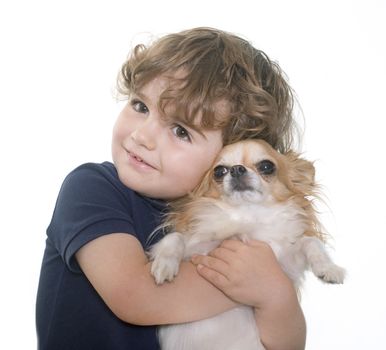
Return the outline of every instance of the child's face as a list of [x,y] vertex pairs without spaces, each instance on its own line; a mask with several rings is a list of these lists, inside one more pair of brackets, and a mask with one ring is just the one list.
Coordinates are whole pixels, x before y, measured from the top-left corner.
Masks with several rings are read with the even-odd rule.
[[204,174],[210,167],[222,146],[221,130],[197,131],[184,125],[178,124],[163,120],[157,106],[160,95],[166,86],[167,81],[161,77],[153,80],[142,88],[136,95],[132,96],[118,117],[113,131],[112,146],[112,157],[122,183],[141,194],[154,198],[165,199],[174,199],[185,195],[197,185]]

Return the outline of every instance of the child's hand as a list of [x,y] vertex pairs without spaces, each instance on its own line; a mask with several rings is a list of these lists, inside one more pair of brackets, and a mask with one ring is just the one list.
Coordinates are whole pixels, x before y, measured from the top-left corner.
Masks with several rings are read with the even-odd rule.
[[287,293],[293,293],[293,288],[290,280],[281,268],[270,246],[264,242],[258,241],[251,241],[247,244],[237,240],[226,240],[217,248],[210,252],[208,256],[197,255],[192,258],[192,261],[197,267],[199,274],[210,282],[230,298],[239,303],[248,305],[259,308],[263,307],[272,303],[277,303],[286,299]]

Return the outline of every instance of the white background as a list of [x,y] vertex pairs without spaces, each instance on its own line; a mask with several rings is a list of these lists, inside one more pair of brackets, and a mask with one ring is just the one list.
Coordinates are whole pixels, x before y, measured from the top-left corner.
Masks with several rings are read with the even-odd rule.
[[149,34],[160,35],[197,26],[210,26],[230,31],[245,37],[279,63],[287,74],[302,106],[305,118],[304,155],[316,163],[318,178],[323,185],[329,207],[321,207],[323,221],[334,238],[332,256],[350,273],[344,286],[323,285],[312,276],[308,276],[302,303],[308,325],[307,350],[358,349],[386,349],[385,225],[384,138],[386,69],[385,26],[386,7],[384,1],[200,1],[76,1],[8,0],[0,3],[0,139],[1,165],[0,198],[1,202],[0,279],[0,349],[36,349],[34,308],[40,265],[44,247],[45,233],[62,180],[69,171],[83,162],[110,160],[110,130],[121,106],[113,97],[116,73],[133,44]]

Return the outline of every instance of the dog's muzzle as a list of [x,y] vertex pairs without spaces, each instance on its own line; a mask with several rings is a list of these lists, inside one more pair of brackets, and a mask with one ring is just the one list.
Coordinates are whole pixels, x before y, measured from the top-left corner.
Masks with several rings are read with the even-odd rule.
[[233,191],[253,191],[253,187],[249,186],[248,172],[246,168],[242,165],[235,165],[230,168],[231,182],[230,180],[231,187]]

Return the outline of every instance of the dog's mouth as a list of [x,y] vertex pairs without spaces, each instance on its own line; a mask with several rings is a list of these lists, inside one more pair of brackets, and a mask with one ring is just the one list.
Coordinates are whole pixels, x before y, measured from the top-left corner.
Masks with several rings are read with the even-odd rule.
[[248,176],[243,177],[238,177],[230,178],[224,189],[228,196],[232,198],[240,198],[238,199],[244,198],[250,200],[254,198],[253,200],[259,200],[263,197],[263,192],[256,180]]
[[254,191],[256,191],[256,189],[250,185],[248,180],[244,178],[232,178],[230,182],[231,191],[234,192]]

